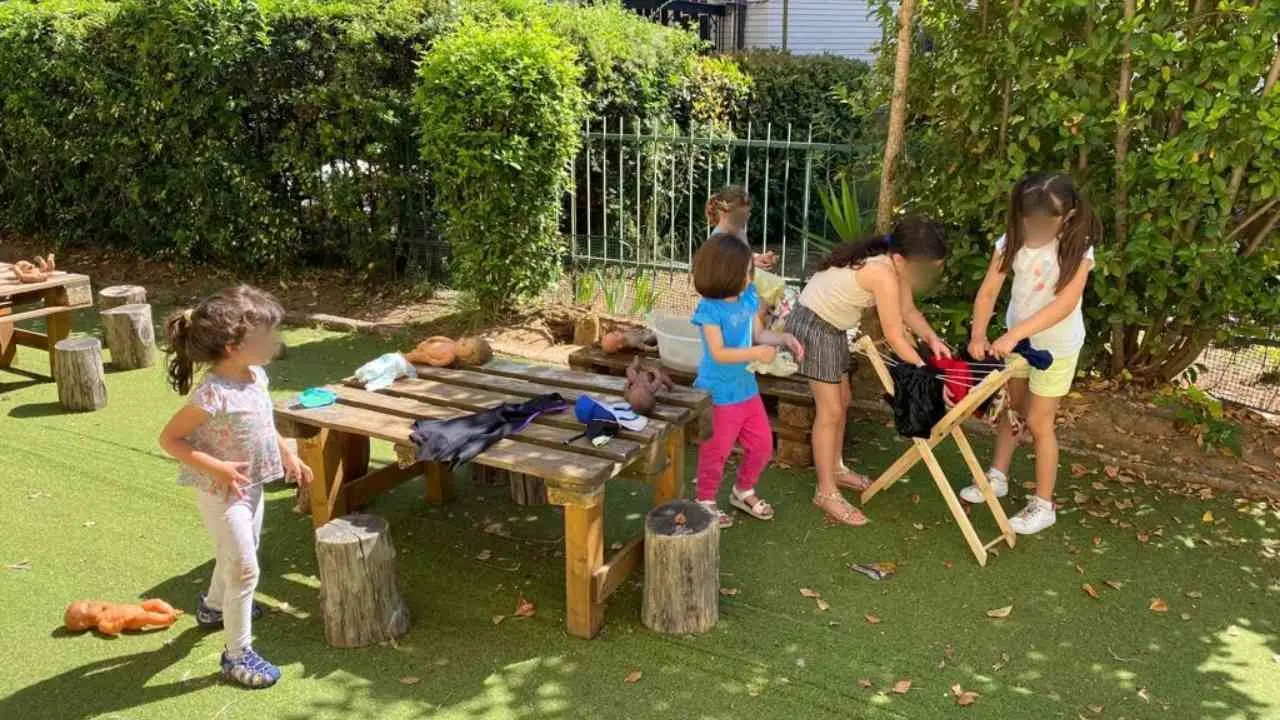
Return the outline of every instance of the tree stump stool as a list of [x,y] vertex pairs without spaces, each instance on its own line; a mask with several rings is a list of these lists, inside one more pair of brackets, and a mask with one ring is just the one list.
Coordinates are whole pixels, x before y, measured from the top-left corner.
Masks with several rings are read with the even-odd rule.
[[321,581],[320,602],[328,645],[341,648],[363,647],[402,636],[409,628],[409,611],[398,590],[394,550],[386,521],[379,517],[366,514],[351,514],[332,520],[315,530],[315,545],[319,574]]
[[63,408],[72,411],[94,411],[107,405],[107,392],[100,340],[92,337],[75,337],[58,341],[55,346],[54,373],[59,401]]
[[816,409],[811,405],[802,405],[789,403],[779,400],[777,407],[777,419],[774,429],[778,439],[776,458],[780,463],[793,467],[809,467],[813,465],[811,438],[811,432],[816,415]]
[[644,547],[645,577],[642,616],[644,625],[654,631],[671,634],[701,633],[712,629],[718,621],[719,584],[718,571],[719,525],[713,513],[704,506],[692,500],[674,500],[650,511],[645,520]]
[[123,305],[138,304],[146,303],[146,289],[140,286],[132,285],[117,285],[102,289],[99,293],[99,306],[106,310]]
[[106,309],[101,312],[107,346],[110,352],[112,366],[118,369],[129,370],[149,367],[155,364],[155,337],[151,306],[147,304],[128,304]]

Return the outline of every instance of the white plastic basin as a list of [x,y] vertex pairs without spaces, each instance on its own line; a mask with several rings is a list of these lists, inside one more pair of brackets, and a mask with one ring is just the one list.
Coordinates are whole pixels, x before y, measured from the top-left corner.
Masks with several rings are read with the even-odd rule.
[[667,366],[683,372],[696,373],[703,351],[700,332],[687,317],[662,313],[655,313],[650,316],[649,320],[658,340],[660,362]]

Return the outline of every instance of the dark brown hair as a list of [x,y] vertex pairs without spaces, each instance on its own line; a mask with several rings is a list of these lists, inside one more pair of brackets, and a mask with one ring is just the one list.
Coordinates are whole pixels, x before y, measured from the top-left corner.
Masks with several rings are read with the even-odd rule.
[[256,329],[273,329],[281,323],[284,313],[278,301],[268,293],[246,285],[226,289],[203,300],[193,308],[176,312],[168,318],[165,329],[170,357],[168,365],[168,378],[172,388],[185,395],[190,391],[196,366],[215,364],[225,357],[227,347],[241,343],[250,332]]
[[817,272],[835,267],[860,269],[870,257],[889,254],[901,255],[908,260],[932,261],[946,258],[949,252],[943,225],[924,216],[910,215],[900,219],[889,234],[875,235],[854,243],[845,243],[837,247],[818,264]]
[[748,194],[743,187],[735,185],[728,185],[710,197],[705,205],[705,213],[708,221],[713,227],[720,222],[721,215],[741,207],[750,207],[752,203]]
[[752,252],[749,246],[739,238],[730,234],[717,232],[711,235],[696,252],[693,261],[693,274],[695,289],[703,298],[722,299],[739,295],[745,288],[745,282],[752,268]]
[[1078,192],[1070,176],[1062,173],[1034,173],[1026,176],[1016,184],[1010,194],[1006,225],[1006,241],[1001,264],[1001,272],[1007,274],[1012,270],[1013,259],[1025,243],[1023,220],[1029,216],[1045,216],[1065,218],[1059,235],[1058,258],[1060,270],[1055,292],[1061,292],[1074,277],[1087,250],[1101,239],[1103,227],[1100,220],[1087,202]]

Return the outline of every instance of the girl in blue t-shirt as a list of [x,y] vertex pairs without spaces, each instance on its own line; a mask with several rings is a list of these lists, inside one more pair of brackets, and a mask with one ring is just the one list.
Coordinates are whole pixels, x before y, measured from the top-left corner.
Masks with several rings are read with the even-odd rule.
[[772,455],[772,430],[753,374],[746,368],[751,361],[770,363],[781,345],[791,350],[799,361],[804,350],[792,335],[764,330],[757,314],[758,300],[755,293],[746,292],[751,282],[752,256],[750,248],[734,235],[716,233],[703,244],[694,257],[693,270],[695,288],[702,297],[691,320],[701,331],[704,349],[694,386],[710,391],[713,403],[712,436],[700,445],[697,475],[697,500],[716,513],[721,527],[731,526],[732,518],[718,509],[716,497],[723,478],[724,466],[735,442],[742,446],[743,456],[729,503],[752,517],[768,520],[775,514],[770,505],[755,495],[755,485]]

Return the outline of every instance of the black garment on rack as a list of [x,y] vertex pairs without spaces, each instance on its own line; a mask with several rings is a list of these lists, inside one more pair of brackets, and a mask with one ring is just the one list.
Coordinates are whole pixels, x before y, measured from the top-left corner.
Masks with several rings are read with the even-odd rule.
[[894,387],[893,397],[886,395],[885,399],[893,407],[896,430],[900,435],[905,437],[928,438],[933,427],[947,412],[943,396],[943,384],[935,370],[928,367],[917,367],[904,362],[900,362],[888,368]]
[[419,461],[448,462],[455,468],[471,460],[499,440],[522,430],[542,414],[561,412],[568,408],[568,402],[557,392],[538,396],[519,404],[505,404],[477,413],[445,420],[431,419],[418,420],[414,424],[410,438],[417,450],[416,456]]

